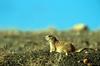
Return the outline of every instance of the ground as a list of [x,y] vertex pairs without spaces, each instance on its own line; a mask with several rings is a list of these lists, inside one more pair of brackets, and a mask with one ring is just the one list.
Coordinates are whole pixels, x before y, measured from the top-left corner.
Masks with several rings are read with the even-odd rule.
[[[71,31],[64,31],[50,30],[47,30],[43,31],[26,31],[28,32],[20,31],[0,31],[0,66],[87,66],[87,64],[83,63],[84,59],[88,59],[90,64],[91,63],[94,66],[100,66],[100,49],[99,51],[100,45],[100,31],[94,31],[82,32],[78,33]],[[74,46],[78,49],[83,48],[87,48],[87,49],[80,52],[78,52],[70,53],[67,57],[65,54],[61,53],[62,54],[54,52],[50,53],[49,50],[49,45],[45,39],[44,38],[45,35],[51,34],[51,33],[59,38],[59,40],[69,41],[73,42]]]

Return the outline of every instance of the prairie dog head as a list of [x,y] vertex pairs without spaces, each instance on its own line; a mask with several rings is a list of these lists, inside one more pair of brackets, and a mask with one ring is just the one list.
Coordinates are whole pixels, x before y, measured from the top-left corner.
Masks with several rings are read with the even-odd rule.
[[45,35],[45,39],[50,42],[54,42],[58,40],[57,39],[55,36],[51,35],[47,35],[46,37]]

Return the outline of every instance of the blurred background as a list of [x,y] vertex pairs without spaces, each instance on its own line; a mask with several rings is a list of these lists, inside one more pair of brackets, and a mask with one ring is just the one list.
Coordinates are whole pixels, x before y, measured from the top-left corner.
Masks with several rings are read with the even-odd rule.
[[50,27],[56,28],[60,30],[67,29],[71,27],[75,24],[82,23],[87,25],[93,30],[100,28],[100,0],[0,0],[0,29],[11,29],[26,30],[24,31],[29,30],[37,30],[44,29]]

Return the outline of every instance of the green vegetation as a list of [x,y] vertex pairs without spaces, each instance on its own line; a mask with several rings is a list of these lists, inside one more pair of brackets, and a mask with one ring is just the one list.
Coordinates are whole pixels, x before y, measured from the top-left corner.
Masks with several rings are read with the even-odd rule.
[[[87,65],[83,63],[83,59],[86,58],[88,58],[89,59],[91,64],[95,66],[100,66],[100,49],[99,51],[100,45],[100,31],[90,32],[85,32],[77,33],[73,31],[65,31],[49,30],[45,30],[47,31],[43,31],[37,32],[39,31],[31,32],[14,31],[0,31],[0,66],[87,66]],[[64,55],[63,53],[61,54],[55,52],[51,53],[49,51],[49,45],[45,39],[44,38],[45,35],[49,35],[47,34],[52,34],[58,37],[60,41],[61,40],[69,41],[73,42],[73,43],[77,49],[82,48],[88,48],[88,49],[84,50],[83,51],[78,53],[76,52],[72,54],[69,54],[69,56]],[[94,48],[92,49],[89,49],[90,48]],[[95,49],[95,51],[93,50],[93,49]]]

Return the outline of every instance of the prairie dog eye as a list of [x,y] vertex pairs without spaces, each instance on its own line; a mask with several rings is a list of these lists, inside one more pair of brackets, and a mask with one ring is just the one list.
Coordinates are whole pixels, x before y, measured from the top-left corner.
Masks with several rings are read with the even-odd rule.
[[50,38],[50,36],[48,35],[44,37],[46,38],[44,39],[49,40]]
[[47,40],[53,40],[55,38],[51,35],[48,35],[44,38]]
[[48,37],[54,37],[52,35],[48,35]]

